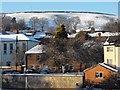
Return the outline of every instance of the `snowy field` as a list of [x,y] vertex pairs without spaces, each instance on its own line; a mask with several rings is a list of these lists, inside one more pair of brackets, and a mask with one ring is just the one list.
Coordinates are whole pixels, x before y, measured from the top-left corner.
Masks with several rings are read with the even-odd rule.
[[15,17],[18,19],[16,20],[23,19],[27,22],[28,22],[31,17],[46,18],[48,18],[49,22],[50,27],[51,26],[53,26],[56,24],[53,22],[54,18],[57,18],[55,17],[60,16],[68,18],[75,17],[79,17],[81,21],[80,25],[78,25],[78,28],[82,27],[86,27],[86,22],[89,21],[94,21],[95,25],[93,26],[98,27],[99,27],[105,24],[111,20],[115,19],[116,21],[117,17],[118,16],[105,14],[90,13],[86,13],[82,12],[78,13],[71,13],[73,12],[67,13],[61,13],[63,12],[60,13],[56,12],[52,13],[54,12],[50,12],[46,13],[48,12],[44,13],[30,13],[26,12],[28,13],[24,13],[20,12],[22,13],[16,13],[6,14],[6,15],[11,17]]

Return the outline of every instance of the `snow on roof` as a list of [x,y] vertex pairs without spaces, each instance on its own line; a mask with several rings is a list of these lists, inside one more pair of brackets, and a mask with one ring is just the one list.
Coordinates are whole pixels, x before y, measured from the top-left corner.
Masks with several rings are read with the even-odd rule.
[[74,37],[78,34],[77,33],[73,34],[70,34],[72,35],[68,34],[68,38],[76,38]]
[[102,66],[102,67],[106,68],[115,72],[118,72],[118,70],[113,68],[114,67],[112,67],[108,65],[103,63],[99,63],[99,64],[93,66],[84,70],[84,72],[85,72],[93,68],[98,65]]
[[118,70],[113,68],[114,67],[112,67],[108,65],[103,63],[100,63],[98,64],[104,67],[113,71],[118,72]]
[[28,37],[23,34],[13,34],[9,35],[0,35],[0,41],[16,41],[16,39],[19,41],[23,40],[26,41],[30,40],[35,41],[39,41],[37,40],[36,40],[32,37]]
[[36,46],[25,52],[25,54],[37,54],[44,53],[43,49],[43,45],[36,45]]
[[37,39],[38,38],[50,38],[51,36],[46,35],[45,32],[36,32],[36,33],[33,37]]
[[90,33],[88,34],[92,37],[98,37],[99,35],[99,33],[102,35],[100,36],[116,36],[120,35],[120,33],[116,32],[116,33],[104,32],[106,33],[99,32],[95,32],[96,33]]

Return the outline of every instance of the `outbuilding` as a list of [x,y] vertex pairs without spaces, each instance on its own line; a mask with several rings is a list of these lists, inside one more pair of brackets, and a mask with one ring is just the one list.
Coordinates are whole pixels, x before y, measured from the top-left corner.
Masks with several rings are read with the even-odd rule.
[[88,81],[93,84],[94,82],[94,84],[98,84],[111,77],[112,76],[113,76],[117,75],[118,71],[118,70],[108,65],[103,63],[100,63],[84,70],[85,77],[85,81]]

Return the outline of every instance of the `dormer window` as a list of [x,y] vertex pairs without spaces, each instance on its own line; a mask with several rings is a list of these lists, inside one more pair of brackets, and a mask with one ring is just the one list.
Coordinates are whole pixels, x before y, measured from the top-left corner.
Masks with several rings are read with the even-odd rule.
[[107,52],[113,52],[113,47],[107,47]]

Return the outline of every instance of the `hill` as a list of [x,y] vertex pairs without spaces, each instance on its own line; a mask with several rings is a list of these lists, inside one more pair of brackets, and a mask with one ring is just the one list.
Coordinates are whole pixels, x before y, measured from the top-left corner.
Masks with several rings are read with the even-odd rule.
[[104,25],[111,20],[117,19],[117,16],[110,14],[101,13],[93,12],[81,12],[65,11],[44,11],[42,12],[35,11],[31,12],[22,12],[12,13],[8,13],[5,15],[12,17],[16,17],[18,21],[20,19],[25,19],[26,22],[28,22],[31,17],[46,18],[48,18],[49,22],[49,26],[55,26],[55,23],[53,22],[54,18],[58,17],[56,16],[61,16],[66,18],[77,17],[77,16],[79,17],[81,21],[79,25],[78,23],[78,29],[82,27],[87,27],[87,24],[85,24],[89,21],[93,21],[94,23],[94,27],[97,27],[98,28]]

